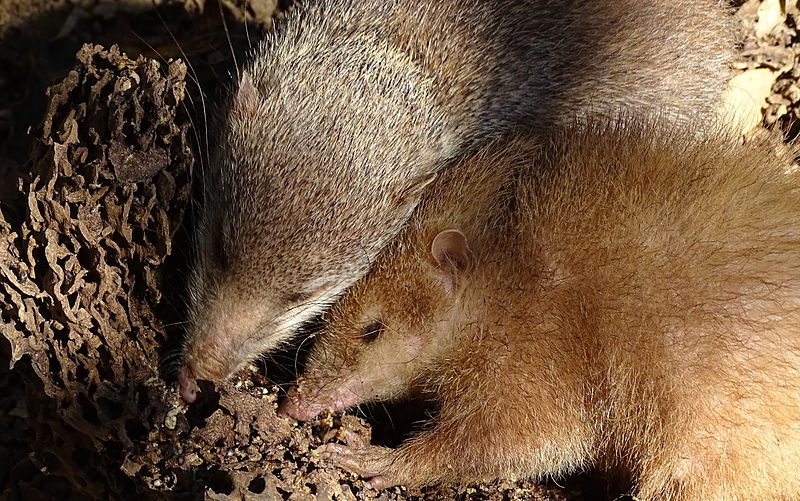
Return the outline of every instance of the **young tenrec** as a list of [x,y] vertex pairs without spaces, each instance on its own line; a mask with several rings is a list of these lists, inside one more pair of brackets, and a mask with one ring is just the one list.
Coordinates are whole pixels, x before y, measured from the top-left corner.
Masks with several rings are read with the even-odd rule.
[[191,306],[181,379],[184,397],[194,399],[192,378],[221,380],[255,357],[289,339],[300,324],[318,314],[367,271],[375,255],[395,236],[417,203],[421,190],[450,159],[516,127],[545,127],[581,116],[609,114],[622,107],[636,113],[657,113],[681,120],[694,113],[713,116],[726,80],[733,47],[731,17],[716,0],[509,1],[326,0],[294,10],[256,50],[232,96],[205,179],[205,208],[198,228],[197,259],[190,281]]
[[800,175],[790,173],[766,143],[741,146],[732,141],[692,137],[627,122],[624,127],[573,128],[546,138],[525,137],[492,146],[464,163],[444,171],[429,189],[407,227],[376,261],[372,271],[353,286],[327,314],[328,324],[312,349],[305,374],[280,408],[281,414],[306,421],[324,410],[418,393],[431,399],[439,409],[429,425],[394,449],[352,443],[323,445],[323,455],[370,480],[373,487],[487,480],[495,478],[550,478],[585,468],[614,470],[630,477],[637,500],[797,500],[800,490]]

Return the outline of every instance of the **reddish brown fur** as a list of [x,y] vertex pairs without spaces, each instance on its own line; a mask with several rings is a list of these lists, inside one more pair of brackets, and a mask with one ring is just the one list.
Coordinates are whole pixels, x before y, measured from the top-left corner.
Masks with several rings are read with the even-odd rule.
[[294,10],[259,47],[244,71],[218,139],[219,146],[206,174],[205,212],[198,233],[198,263],[192,275],[190,317],[184,374],[212,380],[225,378],[249,360],[289,339],[301,323],[317,314],[367,271],[370,262],[406,221],[418,201],[421,190],[452,157],[518,127],[543,127],[580,116],[609,114],[622,107],[636,112],[659,112],[681,121],[695,112],[712,116],[725,81],[733,45],[730,22],[717,0],[673,0],[669,2],[525,0],[513,1],[325,0]]
[[[499,142],[444,173],[428,191],[408,227],[377,261],[373,269],[328,312],[328,326],[315,345],[297,391],[281,406],[281,413],[307,420],[323,409],[423,392],[438,404],[439,412],[429,427],[394,449],[328,445],[323,454],[371,480],[373,487],[511,477],[543,478],[589,467],[620,469],[632,475],[635,496],[648,500],[794,500],[800,495],[800,195],[797,174],[790,174],[766,141],[742,146],[730,139],[699,139],[629,122],[615,127],[570,128],[548,137],[525,137]],[[475,257],[469,272],[455,260],[451,269],[432,259],[431,241],[449,227],[462,230]],[[383,324],[382,332],[365,337],[365,325]],[[448,276],[457,280],[453,294],[442,285]]]

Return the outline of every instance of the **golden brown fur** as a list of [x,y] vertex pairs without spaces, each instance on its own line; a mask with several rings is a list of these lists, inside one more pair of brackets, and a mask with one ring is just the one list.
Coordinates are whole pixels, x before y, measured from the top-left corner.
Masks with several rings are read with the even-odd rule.
[[259,354],[275,348],[367,271],[370,262],[401,227],[417,203],[420,191],[451,158],[519,127],[545,127],[581,116],[606,115],[622,107],[636,113],[659,113],[681,122],[691,114],[714,115],[733,49],[731,19],[716,0],[673,0],[669,2],[540,0],[444,1],[393,0],[385,1],[326,0],[295,9],[256,50],[235,91],[206,178],[205,211],[198,233],[198,260],[191,281],[191,315],[186,348],[187,374],[207,379],[222,379]]
[[[442,174],[426,192],[406,231],[378,258],[373,269],[328,312],[328,327],[317,340],[298,388],[280,408],[283,414],[307,420],[327,407],[341,408],[364,401],[392,399],[418,390],[438,403],[438,414],[427,428],[396,448],[327,445],[322,454],[371,480],[373,486],[472,481],[500,477],[544,478],[586,468],[620,469],[632,477],[635,495],[642,500],[796,500],[800,494],[800,182],[765,141],[742,146],[730,139],[702,139],[628,121],[612,126],[571,127],[553,134],[500,141]],[[462,231],[471,254],[451,243],[447,261],[435,259],[436,240],[450,228]]]

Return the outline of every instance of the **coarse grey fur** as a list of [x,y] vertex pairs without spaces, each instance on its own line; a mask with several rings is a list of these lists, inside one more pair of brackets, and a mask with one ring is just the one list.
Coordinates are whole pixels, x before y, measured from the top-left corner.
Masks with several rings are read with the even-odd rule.
[[680,123],[695,113],[715,115],[734,46],[730,16],[717,0],[674,0],[666,3],[631,0],[580,1],[328,0],[293,10],[256,49],[234,90],[205,180],[205,209],[198,230],[198,259],[191,278],[191,303],[184,369],[196,378],[223,379],[250,360],[289,339],[300,324],[323,310],[368,269],[373,258],[397,234],[417,203],[422,189],[452,159],[514,129],[549,126],[583,116],[612,115],[621,109],[637,114],[660,114]]

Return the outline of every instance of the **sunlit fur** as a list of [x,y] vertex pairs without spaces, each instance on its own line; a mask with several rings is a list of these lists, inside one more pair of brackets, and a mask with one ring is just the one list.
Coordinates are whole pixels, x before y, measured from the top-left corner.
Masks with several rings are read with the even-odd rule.
[[[707,139],[628,121],[621,125],[568,128],[549,137],[524,136],[495,144],[443,174],[431,186],[406,230],[377,260],[373,269],[329,311],[326,330],[317,340],[298,390],[283,408],[296,417],[309,418],[347,393],[347,404],[395,398],[413,391],[429,396],[439,408],[429,427],[387,452],[385,478],[410,485],[507,477],[544,478],[588,467],[621,471],[630,476],[638,500],[796,500],[800,494],[800,182],[765,139],[742,146],[730,139]],[[469,277],[435,265],[429,250],[436,233],[453,227],[464,232],[477,261]],[[378,336],[363,337],[363,326],[379,320],[385,327]],[[441,278],[454,272],[459,286],[454,294],[446,293]]]
[[716,0],[673,0],[665,3],[634,0],[576,1],[512,1],[326,0],[295,8],[255,50],[234,91],[205,178],[205,210],[198,230],[198,261],[191,279],[191,302],[186,351],[187,364],[196,377],[219,380],[262,352],[274,349],[366,272],[373,258],[398,231],[418,202],[421,189],[455,155],[518,127],[544,127],[576,115],[605,114],[622,107],[641,112],[654,110],[680,121],[693,113],[714,115],[733,49],[730,20]]

